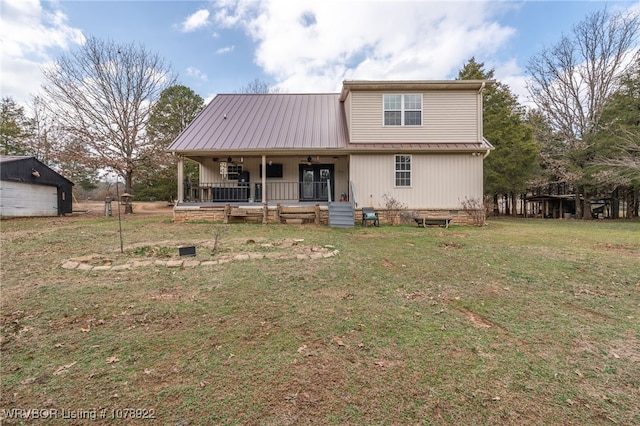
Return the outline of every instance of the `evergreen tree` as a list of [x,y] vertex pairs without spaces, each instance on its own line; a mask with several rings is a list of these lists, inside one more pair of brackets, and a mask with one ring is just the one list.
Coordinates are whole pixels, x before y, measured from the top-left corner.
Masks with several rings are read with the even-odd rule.
[[[485,193],[497,198],[501,194],[508,195],[514,206],[516,196],[524,192],[537,173],[537,161],[539,154],[539,145],[534,141],[532,128],[527,124],[525,117],[525,108],[519,104],[516,97],[511,92],[508,86],[498,82],[486,88],[483,94],[483,133],[487,140],[496,148],[485,160],[484,179],[484,185]],[[458,79],[492,80],[494,76],[494,70],[484,71],[484,63],[477,63],[475,58],[471,58],[459,72]]]
[[[166,148],[199,113],[204,108],[204,100],[189,88],[182,85],[174,85],[164,90],[152,109],[147,127],[147,134],[156,150],[145,163],[140,169],[134,186],[137,199],[170,199],[177,194],[177,159],[166,151]],[[198,180],[198,164],[185,158],[185,173],[195,180]]]
[[28,142],[32,132],[32,121],[25,114],[24,108],[16,104],[12,98],[8,97],[0,100],[0,154],[5,155],[32,155],[29,148]]

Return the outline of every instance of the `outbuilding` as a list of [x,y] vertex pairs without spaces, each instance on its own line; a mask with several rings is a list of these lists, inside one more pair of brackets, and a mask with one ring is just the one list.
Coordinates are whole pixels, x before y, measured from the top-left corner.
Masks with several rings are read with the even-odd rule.
[[0,156],[0,216],[5,217],[51,216],[57,216],[72,213],[72,182],[32,156]]

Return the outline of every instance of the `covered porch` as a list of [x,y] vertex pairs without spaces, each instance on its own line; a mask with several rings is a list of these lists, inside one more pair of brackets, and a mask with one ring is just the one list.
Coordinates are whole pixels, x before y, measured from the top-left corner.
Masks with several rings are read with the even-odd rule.
[[[310,153],[276,154],[236,152],[214,152],[209,155],[180,155],[178,162],[178,178],[182,184],[178,186],[178,198],[174,210],[174,221],[180,222],[195,221],[218,221],[226,223],[237,221],[271,223],[329,223],[329,211],[332,204],[349,204],[349,155],[334,153]],[[193,160],[198,164],[197,177],[185,172],[185,158]]]
[[[216,153],[209,156],[180,156],[178,162],[178,180],[183,184],[178,186],[178,204],[189,203],[221,204],[230,203],[265,203],[269,204],[286,203],[327,203],[333,201],[348,201],[349,197],[349,157],[345,155],[318,154],[284,155],[251,155],[227,152],[229,153]],[[185,175],[184,158],[188,158],[198,163],[198,176]]]

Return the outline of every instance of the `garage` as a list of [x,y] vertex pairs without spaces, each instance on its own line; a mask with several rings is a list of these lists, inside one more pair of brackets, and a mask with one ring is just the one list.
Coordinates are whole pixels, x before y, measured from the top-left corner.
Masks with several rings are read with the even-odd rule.
[[16,156],[0,156],[0,216],[5,217],[55,216],[72,213],[72,191],[73,183],[34,157]]

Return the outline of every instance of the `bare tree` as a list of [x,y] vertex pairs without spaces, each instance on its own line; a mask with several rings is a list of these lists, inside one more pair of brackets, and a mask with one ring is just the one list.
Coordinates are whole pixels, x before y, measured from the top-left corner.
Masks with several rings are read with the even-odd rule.
[[238,93],[253,94],[275,94],[282,93],[281,89],[277,87],[273,86],[269,86],[267,82],[263,81],[256,77],[255,79],[250,82],[245,86],[241,87]]
[[[576,25],[569,36],[565,36],[555,45],[542,51],[531,59],[527,68],[531,76],[528,91],[536,105],[560,136],[567,149],[567,175],[575,176],[573,183],[577,190],[581,186],[585,201],[584,218],[590,218],[589,199],[589,178],[587,170],[593,133],[597,131],[599,121],[607,99],[617,87],[618,79],[639,56],[637,43],[640,30],[640,18],[633,12],[610,14],[606,9],[588,15],[585,20]],[[576,199],[576,207],[580,207],[580,200]],[[582,216],[579,210],[576,215]],[[580,191],[576,190],[577,198]]]
[[153,144],[146,135],[145,128],[153,103],[164,89],[173,84],[175,78],[169,66],[158,55],[148,52],[144,47],[131,44],[119,44],[90,37],[81,48],[58,59],[54,65],[43,70],[46,82],[44,89],[47,96],[47,105],[54,114],[62,129],[68,133],[70,140],[82,142],[87,147],[82,159],[90,167],[111,169],[125,179],[125,191],[131,192],[133,177],[139,165],[153,149]]

